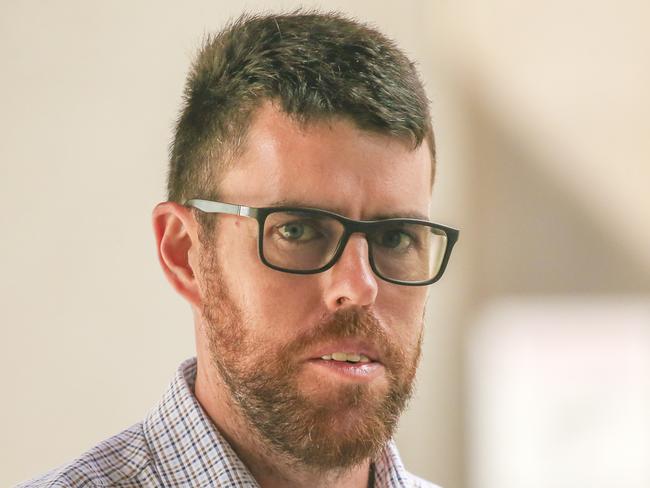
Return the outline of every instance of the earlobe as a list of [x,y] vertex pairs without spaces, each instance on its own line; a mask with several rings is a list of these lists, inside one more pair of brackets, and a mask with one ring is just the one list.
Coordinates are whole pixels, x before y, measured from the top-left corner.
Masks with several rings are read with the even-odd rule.
[[198,248],[198,240],[196,230],[196,223],[189,209],[175,202],[164,202],[157,205],[153,211],[152,219],[159,261],[167,279],[177,292],[196,307],[201,307],[201,301],[198,284],[192,265],[192,256],[196,255]]

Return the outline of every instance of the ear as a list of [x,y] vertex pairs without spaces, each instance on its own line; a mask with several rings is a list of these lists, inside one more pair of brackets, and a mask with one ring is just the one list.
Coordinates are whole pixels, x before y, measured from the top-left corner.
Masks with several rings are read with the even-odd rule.
[[159,261],[167,279],[177,292],[195,307],[201,307],[201,298],[198,285],[193,267],[197,262],[199,247],[197,224],[189,208],[174,202],[164,202],[157,205],[153,211],[152,219]]

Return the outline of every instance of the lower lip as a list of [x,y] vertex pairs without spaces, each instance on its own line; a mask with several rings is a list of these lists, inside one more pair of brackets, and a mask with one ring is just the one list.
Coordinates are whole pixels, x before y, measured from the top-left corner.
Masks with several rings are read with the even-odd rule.
[[346,379],[361,382],[370,382],[382,374],[384,369],[383,365],[377,362],[357,363],[350,363],[341,361],[317,359],[313,359],[308,362],[314,365],[340,377]]

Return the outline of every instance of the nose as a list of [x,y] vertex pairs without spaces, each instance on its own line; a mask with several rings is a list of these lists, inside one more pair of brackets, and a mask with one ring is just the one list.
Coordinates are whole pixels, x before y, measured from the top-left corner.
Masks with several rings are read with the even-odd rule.
[[370,267],[368,243],[363,235],[353,234],[349,239],[341,256],[334,266],[327,271],[324,276],[326,282],[324,296],[328,308],[331,312],[351,307],[366,307],[374,303],[378,290],[377,278]]

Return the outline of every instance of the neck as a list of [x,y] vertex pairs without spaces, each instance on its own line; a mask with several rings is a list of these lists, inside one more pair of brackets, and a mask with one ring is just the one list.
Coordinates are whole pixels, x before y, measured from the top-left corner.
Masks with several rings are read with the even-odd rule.
[[349,468],[325,471],[298,464],[287,456],[275,451],[254,432],[244,419],[239,410],[233,403],[225,386],[217,374],[199,356],[195,388],[195,396],[221,434],[228,442],[262,488],[291,487],[301,487],[308,486],[316,488],[335,486],[350,488],[367,488],[369,479],[370,460],[366,460],[362,464]]

